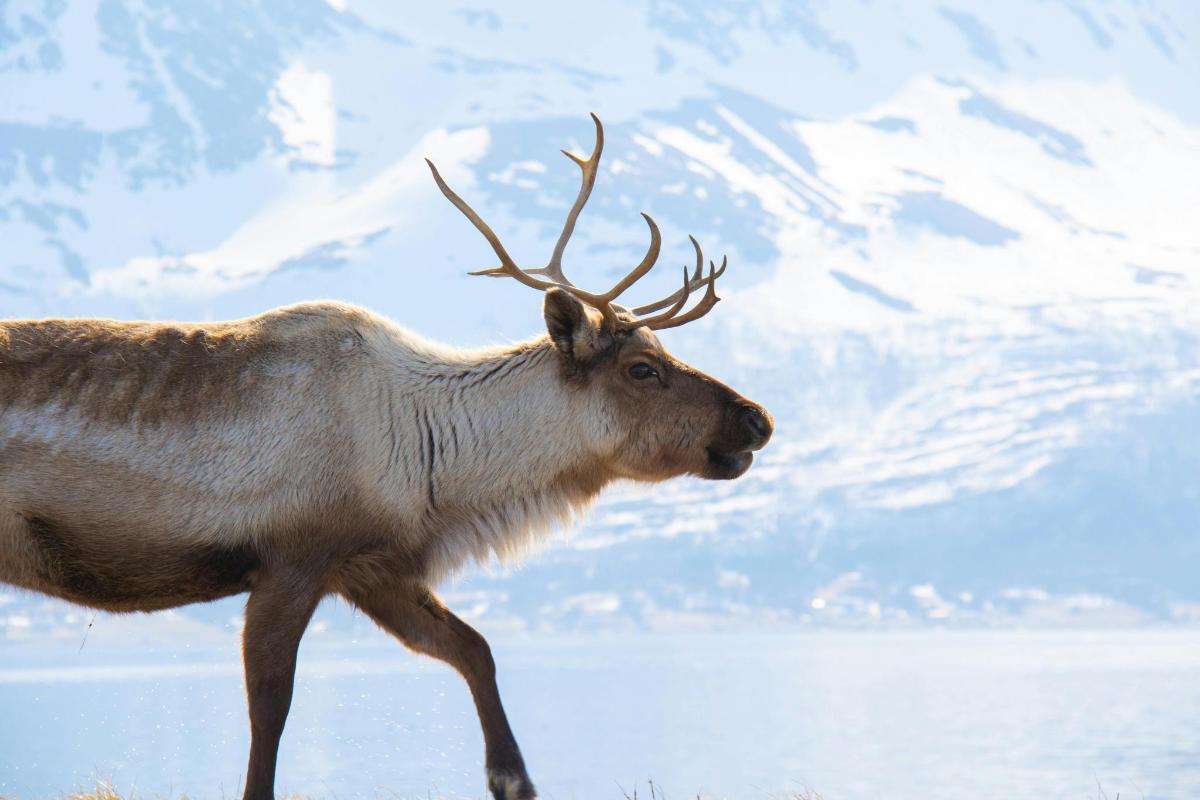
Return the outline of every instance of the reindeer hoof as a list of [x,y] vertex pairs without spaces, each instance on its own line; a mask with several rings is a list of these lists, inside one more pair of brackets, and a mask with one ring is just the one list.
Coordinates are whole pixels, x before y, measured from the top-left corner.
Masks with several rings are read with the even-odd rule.
[[495,770],[488,770],[488,781],[490,790],[495,800],[536,800],[537,792],[529,778],[523,773]]

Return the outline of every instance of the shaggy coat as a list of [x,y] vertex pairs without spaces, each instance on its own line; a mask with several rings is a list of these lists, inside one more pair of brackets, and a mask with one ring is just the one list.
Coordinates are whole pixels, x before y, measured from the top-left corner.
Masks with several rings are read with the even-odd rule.
[[[609,477],[582,448],[615,428],[590,396],[555,378],[561,367],[548,338],[511,347],[469,352],[440,348],[361,308],[323,303],[294,306],[242,321],[201,326],[66,320],[0,323],[0,576],[9,582],[110,610],[148,610],[244,591],[263,551],[339,548],[341,582],[407,579],[433,584],[472,557],[507,556],[522,548],[530,535],[585,504]],[[555,442],[553,449],[530,446],[538,440]]]

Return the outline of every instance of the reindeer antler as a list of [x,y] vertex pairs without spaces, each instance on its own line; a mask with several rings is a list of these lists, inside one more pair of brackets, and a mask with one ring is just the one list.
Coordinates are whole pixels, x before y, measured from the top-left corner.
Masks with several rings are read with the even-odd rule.
[[[728,261],[724,257],[719,270],[711,261],[708,275],[703,274],[703,254],[696,238],[689,236],[696,251],[695,273],[689,277],[686,266],[683,275],[683,287],[665,299],[629,310],[615,303],[616,298],[651,270],[657,260],[661,245],[661,237],[657,224],[647,213],[642,213],[650,229],[651,241],[645,256],[636,267],[606,292],[594,293],[579,288],[566,277],[562,269],[562,258],[579,216],[594,186],[604,142],[603,124],[593,112],[592,116],[596,129],[596,139],[592,154],[586,160],[563,149],[562,152],[581,168],[581,188],[569,212],[550,259],[544,267],[523,269],[509,256],[498,237],[481,217],[447,185],[432,162],[426,159],[439,188],[488,241],[500,261],[499,267],[476,271],[469,274],[513,278],[526,286],[543,291],[553,287],[562,288],[601,312],[608,326],[614,330],[629,330],[644,326],[656,331],[678,326],[704,316],[719,300],[715,292],[715,281],[725,270]],[[686,313],[680,315],[692,292],[706,286],[706,291],[700,302]],[[649,317],[641,316],[663,309],[667,310]]]

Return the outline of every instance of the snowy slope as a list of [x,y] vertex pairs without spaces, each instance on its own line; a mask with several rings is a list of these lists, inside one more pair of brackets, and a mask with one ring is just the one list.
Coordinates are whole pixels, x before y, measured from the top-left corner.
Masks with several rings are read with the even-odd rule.
[[[590,146],[589,109],[607,122],[606,165],[567,260],[599,284],[627,268],[645,245],[638,210],[651,210],[665,230],[664,266],[642,292],[667,291],[693,231],[711,253],[731,255],[724,304],[704,322],[664,337],[671,349],[771,407],[778,437],[746,478],[725,486],[684,480],[653,489],[618,488],[569,539],[558,539],[520,571],[487,570],[448,590],[482,624],[538,627],[911,622],[1123,622],[1197,617],[1200,592],[1184,567],[1197,552],[1196,385],[1200,380],[1200,94],[1200,15],[1189,3],[832,4],[625,3],[579,27],[577,9],[539,5],[418,11],[355,1],[262,6],[107,2],[0,7],[0,313],[220,318],[323,295],[365,303],[427,334],[465,345],[525,336],[538,329],[538,301],[527,290],[462,274],[490,262],[487,248],[433,188],[421,159],[430,155],[524,259],[545,257],[575,188],[576,172],[555,150]],[[80,627],[63,606],[7,595],[0,611],[7,636]],[[229,623],[236,606],[186,610],[186,618]]]

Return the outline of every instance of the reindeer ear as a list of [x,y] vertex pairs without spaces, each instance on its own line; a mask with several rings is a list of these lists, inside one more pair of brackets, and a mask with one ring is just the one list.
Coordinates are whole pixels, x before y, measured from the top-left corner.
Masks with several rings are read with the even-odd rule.
[[594,316],[581,301],[568,291],[556,287],[545,290],[544,315],[550,337],[556,346],[565,356],[578,360],[585,360],[598,349],[598,338],[601,332],[598,311]]

